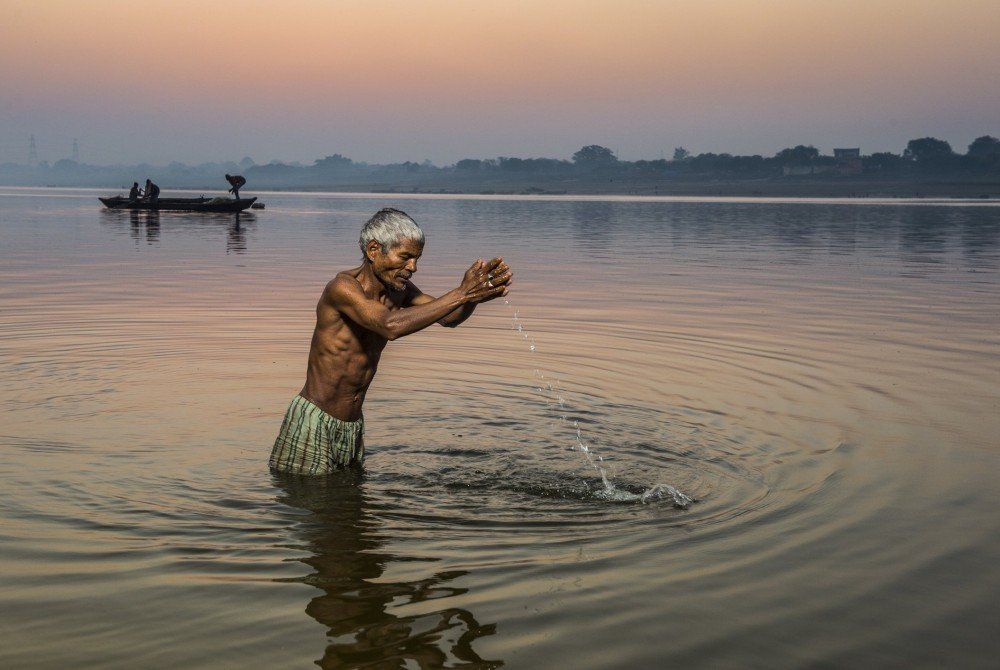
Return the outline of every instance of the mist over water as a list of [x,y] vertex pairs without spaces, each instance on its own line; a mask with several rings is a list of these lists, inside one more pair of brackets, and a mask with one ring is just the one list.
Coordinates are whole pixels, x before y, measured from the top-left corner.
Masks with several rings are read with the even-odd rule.
[[[102,211],[91,191],[0,189],[0,475],[1,575],[0,665],[7,667],[444,667],[886,666],[987,667],[998,654],[1000,518],[996,515],[1000,384],[1000,206],[980,203],[423,197],[265,194],[266,211],[239,216]],[[358,264],[357,231],[383,205],[404,209],[426,229],[428,242],[414,282],[431,295],[451,289],[475,258],[502,255],[516,273],[511,296],[485,305],[460,329],[433,328],[389,344],[366,403],[365,470],[312,481],[269,474],[266,460],[287,403],[302,384],[317,298],[334,272]]]

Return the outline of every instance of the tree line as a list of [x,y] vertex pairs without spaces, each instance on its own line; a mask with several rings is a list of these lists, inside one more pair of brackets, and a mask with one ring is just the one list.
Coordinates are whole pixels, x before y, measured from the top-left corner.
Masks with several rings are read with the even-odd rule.
[[[783,149],[768,157],[757,155],[735,155],[727,153],[703,153],[695,155],[683,147],[674,148],[672,159],[620,161],[611,149],[598,145],[588,145],[575,152],[570,160],[543,158],[528,159],[505,157],[484,160],[463,159],[453,166],[456,171],[483,170],[520,171],[540,171],[593,169],[656,170],[695,174],[701,173],[752,174],[779,173],[786,167],[837,165],[840,161],[832,155],[823,155],[812,145],[799,145]],[[985,134],[974,140],[963,154],[955,152],[947,141],[931,137],[910,140],[902,153],[880,152],[859,156],[862,173],[892,175],[910,172],[934,173],[960,171],[992,173],[1000,170],[1000,139]]]
[[647,182],[762,179],[807,177],[815,179],[865,178],[889,180],[920,179],[930,177],[951,180],[973,177],[978,180],[1000,177],[1000,139],[985,134],[969,144],[964,153],[957,153],[947,141],[931,137],[911,139],[900,153],[884,152],[825,155],[812,145],[797,145],[779,150],[771,156],[718,153],[694,153],[681,146],[674,149],[671,158],[629,161],[619,159],[611,149],[595,144],[582,147],[568,159],[501,157],[483,159],[466,158],[446,166],[436,166],[429,161],[376,164],[356,161],[340,154],[331,154],[308,165],[275,161],[259,165],[248,157],[239,162],[206,163],[193,166],[175,162],[165,166],[141,165],[93,166],[66,160],[30,166],[8,163],[0,165],[0,184],[84,185],[104,186],[130,183],[150,176],[169,188],[213,188],[220,185],[223,173],[243,173],[253,188],[301,187],[305,188],[392,189],[424,188],[461,189],[503,188],[506,182],[519,189],[535,183],[558,189],[560,184],[575,184],[587,189],[589,184],[636,180]]
[[[711,153],[694,154],[683,147],[675,148],[671,159],[625,161],[619,159],[611,149],[597,144],[581,147],[570,159],[502,157],[484,159],[466,158],[446,167],[433,166],[428,160],[422,163],[410,162],[382,165],[361,164],[337,153],[315,161],[311,169],[329,173],[378,170],[412,173],[445,171],[459,176],[492,173],[565,175],[595,173],[646,172],[690,176],[765,177],[785,174],[787,168],[814,167],[812,174],[834,174],[838,166],[844,165],[844,159],[822,154],[812,145],[802,145],[781,149],[772,156]],[[849,173],[893,177],[909,175],[944,175],[950,173],[1000,174],[1000,139],[985,135],[973,140],[964,154],[955,152],[947,141],[931,137],[910,140],[901,153],[881,152],[858,156]],[[250,169],[263,174],[287,171],[290,166],[274,163]]]

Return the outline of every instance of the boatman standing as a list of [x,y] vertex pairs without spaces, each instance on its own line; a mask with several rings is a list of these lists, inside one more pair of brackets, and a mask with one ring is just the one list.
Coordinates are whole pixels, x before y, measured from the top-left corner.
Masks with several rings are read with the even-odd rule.
[[160,192],[160,188],[149,179],[147,179],[145,183],[145,199],[151,204],[157,204]]
[[229,189],[229,192],[234,193],[235,198],[239,200],[239,188],[246,184],[246,179],[240,175],[232,175],[226,174],[225,177],[227,181],[231,184],[232,188]]
[[361,463],[364,454],[362,406],[386,343],[436,324],[455,328],[471,316],[477,305],[507,295],[513,274],[502,258],[475,261],[465,274],[459,286],[437,298],[423,293],[411,281],[424,247],[424,233],[408,215],[396,209],[381,209],[362,228],[359,241],[363,257],[362,265],[338,273],[326,286],[316,308],[317,317],[309,353],[306,380],[301,391],[290,403],[268,461],[272,470],[309,475],[327,474],[340,467]]

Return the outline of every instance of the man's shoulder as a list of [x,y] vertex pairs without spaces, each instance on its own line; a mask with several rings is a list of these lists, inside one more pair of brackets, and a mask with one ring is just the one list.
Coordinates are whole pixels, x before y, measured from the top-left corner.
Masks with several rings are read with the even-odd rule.
[[358,278],[356,269],[352,269],[339,272],[327,283],[324,292],[324,297],[332,300],[342,296],[351,295],[363,290]]

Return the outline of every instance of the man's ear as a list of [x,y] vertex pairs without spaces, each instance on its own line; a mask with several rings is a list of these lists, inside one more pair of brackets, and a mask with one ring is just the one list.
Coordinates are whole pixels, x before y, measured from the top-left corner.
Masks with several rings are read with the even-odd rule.
[[374,240],[370,240],[367,244],[365,249],[365,253],[369,261],[370,262],[374,262],[374,257],[376,252],[381,252],[381,245],[378,241]]

